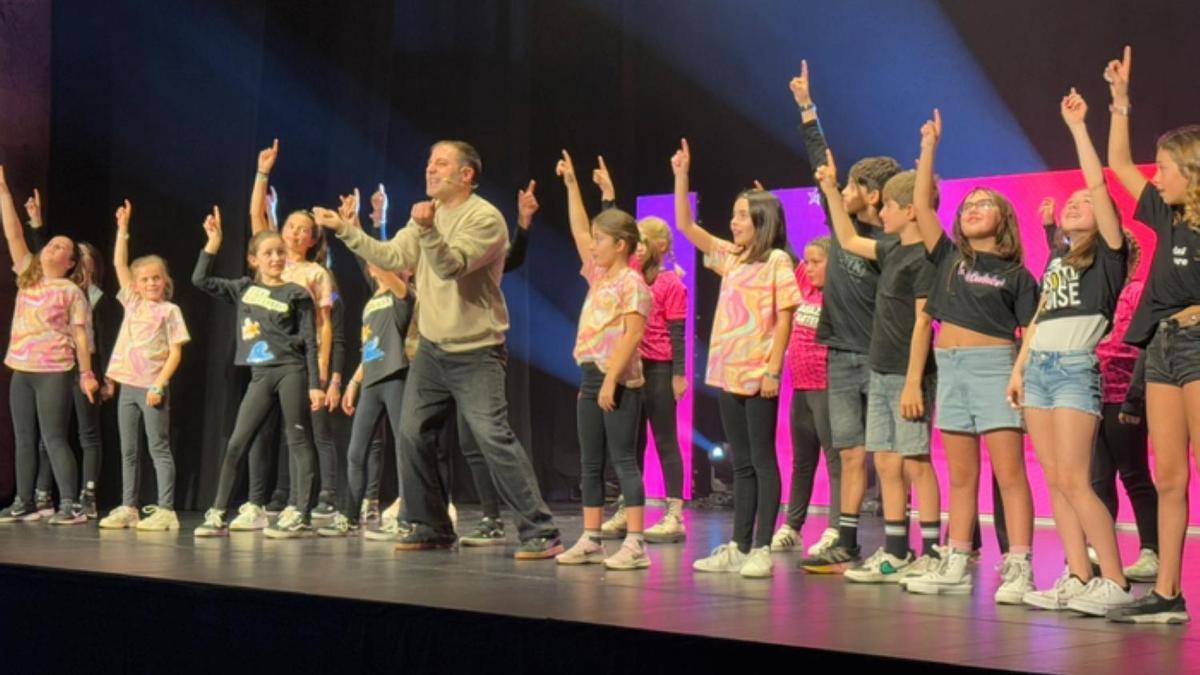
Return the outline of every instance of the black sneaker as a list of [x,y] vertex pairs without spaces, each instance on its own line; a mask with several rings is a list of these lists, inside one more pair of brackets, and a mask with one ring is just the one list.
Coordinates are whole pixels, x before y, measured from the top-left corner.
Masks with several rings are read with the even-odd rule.
[[318,499],[318,503],[312,510],[310,516],[317,519],[326,519],[331,518],[338,512],[335,506],[336,497],[334,492],[326,490],[319,493]]
[[314,532],[310,525],[306,523],[303,514],[298,510],[289,510],[279,516],[274,524],[267,527],[263,532],[266,537],[272,539],[294,539],[314,536]]
[[32,514],[37,513],[37,507],[35,503],[31,502],[27,502],[19,497],[16,497],[10,506],[0,511],[0,523],[7,523],[18,522],[26,519]]
[[514,558],[518,560],[536,560],[552,558],[565,551],[564,547],[558,534],[552,536],[536,537],[523,541],[514,554]]
[[396,540],[395,550],[404,551],[439,549],[452,548],[458,537],[452,532],[438,532],[428,525],[421,523],[413,523],[411,530]]
[[75,525],[87,523],[87,518],[83,509],[69,501],[64,500],[60,502],[59,511],[53,516],[48,521],[50,525]]
[[861,547],[856,546],[851,551],[840,545],[836,545],[815,556],[804,558],[797,564],[798,568],[814,574],[840,574],[859,563],[861,556]]
[[98,514],[94,490],[84,489],[80,493],[78,502],[74,506],[76,512],[84,516],[86,519],[93,520],[98,518]]
[[316,529],[318,536],[325,537],[344,537],[359,533],[359,525],[357,521],[352,521],[343,514],[335,512],[329,523]]
[[483,517],[475,528],[470,534],[461,538],[460,542],[466,546],[491,546],[503,543],[506,537],[502,520],[495,518]]
[[1154,590],[1126,606],[1108,611],[1106,616],[1110,621],[1122,623],[1153,624],[1182,624],[1190,621],[1182,593],[1171,599],[1163,597]]

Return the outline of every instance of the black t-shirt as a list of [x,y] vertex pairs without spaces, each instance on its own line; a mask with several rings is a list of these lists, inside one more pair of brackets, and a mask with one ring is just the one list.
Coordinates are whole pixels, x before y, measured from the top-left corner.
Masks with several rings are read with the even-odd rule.
[[202,250],[192,277],[194,285],[214,297],[235,303],[238,319],[235,364],[256,367],[298,364],[307,367],[308,389],[320,389],[313,303],[307,290],[298,284],[286,283],[276,286],[265,285],[247,277],[236,279],[226,279],[209,276],[213,257]]
[[376,294],[364,306],[362,318],[362,347],[363,387],[370,386],[406,368],[409,364],[404,350],[405,340],[413,313],[415,297],[411,289],[404,298],[399,298],[389,290]]
[[[816,333],[818,342],[832,348],[863,354],[869,354],[875,299],[881,270],[877,263],[847,252],[839,245],[836,236],[832,236],[821,310]],[[813,168],[825,163],[827,145],[818,121],[802,124],[806,150]],[[882,235],[882,230],[852,218],[856,232],[861,236],[882,241],[896,238]],[[825,211],[827,226],[832,227],[832,221],[827,204],[822,193],[822,206]]]
[[[886,374],[906,374],[915,322],[916,299],[928,297],[937,268],[928,260],[923,242],[903,246],[896,237],[883,241],[879,241],[876,246],[877,261],[881,267],[881,275],[877,290],[873,326],[870,343],[869,364],[872,370]],[[927,358],[925,372],[932,372],[935,359]]]
[[1094,263],[1081,272],[1062,262],[1062,256],[1068,252],[1063,250],[1054,251],[1046,267],[1041,286],[1044,304],[1039,315],[1039,323],[1053,319],[1082,316],[1102,315],[1111,323],[1116,305],[1126,277],[1127,248],[1123,242],[1118,250],[1111,249],[1101,237],[1097,236]]
[[1125,336],[1125,342],[1144,348],[1154,335],[1158,322],[1194,304],[1200,304],[1200,234],[1186,223],[1175,224],[1173,208],[1165,203],[1154,186],[1148,182],[1139,197],[1135,218],[1152,228],[1157,236],[1157,243],[1145,290]]
[[1028,326],[1036,311],[1038,300],[1037,282],[1023,264],[983,252],[977,253],[974,265],[969,266],[950,239],[942,233],[934,250],[927,255],[938,268],[926,306],[926,312],[939,321],[951,323],[990,336],[1005,339],[1014,339],[1016,328]]

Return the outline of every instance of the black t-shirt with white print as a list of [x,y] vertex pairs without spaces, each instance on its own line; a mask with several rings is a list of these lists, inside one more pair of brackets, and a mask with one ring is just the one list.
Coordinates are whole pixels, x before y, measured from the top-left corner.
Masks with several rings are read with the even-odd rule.
[[1102,315],[1111,323],[1118,299],[1126,277],[1127,248],[1123,241],[1119,249],[1111,249],[1101,237],[1097,235],[1094,262],[1081,272],[1063,262],[1063,256],[1069,251],[1060,249],[1053,252],[1042,279],[1042,304],[1038,320],[1040,325],[1049,320],[1070,317]]
[[362,349],[363,387],[368,387],[406,368],[409,364],[405,351],[405,340],[412,317],[415,298],[411,288],[404,298],[398,297],[388,289],[375,295],[364,306],[362,317]]
[[1159,322],[1194,304],[1200,304],[1200,233],[1190,226],[1199,224],[1175,223],[1175,209],[1164,202],[1158,191],[1151,183],[1147,183],[1139,197],[1134,217],[1153,229],[1157,236],[1157,243],[1146,286],[1138,307],[1125,335],[1125,342],[1144,348],[1153,337]]
[[307,367],[308,389],[320,389],[319,374],[317,368],[317,351],[313,302],[307,290],[298,284],[286,283],[275,286],[260,283],[250,278],[227,279],[210,276],[213,257],[202,250],[192,277],[194,285],[214,297],[234,303],[237,309],[237,335],[235,365],[256,367],[298,364]]
[[974,265],[969,265],[963,258],[957,247],[942,233],[933,251],[928,254],[930,260],[936,265],[937,271],[926,306],[926,312],[935,319],[1001,339],[1014,339],[1017,328],[1028,326],[1036,311],[1038,300],[1037,282],[1025,266],[1019,262],[1005,259],[990,253],[976,252]]
[[[876,260],[882,269],[876,295],[874,318],[868,362],[872,370],[884,374],[907,374],[914,325],[916,300],[928,297],[937,269],[929,260],[922,242],[903,246],[897,238],[889,238],[876,243]],[[934,359],[930,358],[926,360],[925,374],[934,370]]]

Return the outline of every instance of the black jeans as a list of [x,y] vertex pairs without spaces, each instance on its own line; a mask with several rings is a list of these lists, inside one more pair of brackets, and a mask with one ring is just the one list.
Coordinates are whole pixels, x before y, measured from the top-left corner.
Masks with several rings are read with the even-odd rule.
[[449,352],[422,338],[409,370],[402,407],[400,439],[405,516],[409,522],[425,524],[445,534],[453,530],[447,511],[448,490],[438,468],[438,449],[442,428],[448,421],[450,404],[455,402],[480,447],[501,498],[514,511],[521,539],[559,536],[551,514],[542,498],[530,459],[509,425],[505,385],[506,349],[501,345],[460,352]]
[[611,411],[604,411],[598,406],[597,397],[605,377],[594,363],[585,363],[582,367],[581,385],[577,405],[577,431],[580,445],[582,502],[584,507],[604,507],[604,470],[606,460],[612,463],[617,475],[625,505],[633,507],[645,506],[645,493],[641,473],[638,467],[636,442],[638,425],[641,415],[641,390],[617,386],[614,398],[617,407]]
[[253,368],[251,380],[240,406],[237,419],[221,467],[214,507],[227,510],[240,465],[256,435],[260,432],[277,400],[285,426],[287,442],[297,470],[293,474],[292,493],[297,496],[296,505],[307,521],[312,488],[316,472],[316,452],[311,439],[311,425],[306,368],[303,363]]
[[722,392],[719,401],[721,419],[731,450],[734,473],[734,525],[733,540],[744,554],[752,547],[759,548],[770,544],[780,504],[781,488],[775,445],[778,409],[778,399],[768,399],[757,396],[751,397]]
[[27,503],[33,503],[33,494],[38,468],[39,431],[46,447],[54,478],[57,482],[61,499],[72,500],[76,494],[78,465],[68,439],[68,433],[72,404],[72,387],[77,388],[75,371],[47,373],[14,371],[10,384],[10,410],[14,431],[17,496]]
[[[349,502],[345,507],[347,517],[355,523],[360,515],[361,502],[370,489],[370,468],[374,467],[378,475],[381,458],[377,457],[372,461],[371,456],[380,450],[381,443],[376,443],[378,426],[385,413],[396,439],[400,437],[401,410],[404,396],[406,372],[402,371],[364,388],[360,391],[353,420],[349,447],[347,472],[349,495]],[[379,479],[377,474],[374,480],[377,500]],[[397,464],[400,465],[399,446],[397,442]]]
[[790,424],[793,454],[793,468],[787,512],[787,524],[798,531],[806,521],[816,473],[822,451],[825,457],[830,495],[828,525],[836,528],[840,518],[840,499],[841,457],[839,451],[831,447],[830,425],[827,392],[823,390],[804,391],[796,390],[792,395],[790,410]]
[[1133,509],[1142,548],[1158,551],[1158,535],[1157,520],[1158,508],[1157,491],[1152,481],[1148,463],[1147,426],[1144,418],[1137,424],[1123,424],[1118,420],[1121,404],[1103,404],[1101,421],[1094,451],[1091,477],[1093,490],[1116,519],[1119,504],[1116,489],[1116,479],[1118,472]]
[[647,445],[647,422],[652,431],[668,498],[683,499],[683,465],[677,433],[677,402],[674,396],[672,365],[670,361],[643,360],[643,364],[646,383],[642,389],[642,409],[637,428],[638,469],[644,473],[645,453]]
[[[76,371],[72,387],[72,405],[76,422],[79,442],[82,452],[82,460],[80,482],[81,488],[95,489],[98,483],[102,454],[100,423],[101,402],[99,392],[95,393],[95,403],[89,402],[86,396],[79,387],[79,379]],[[39,444],[39,456],[37,480],[37,488],[45,492],[49,492],[53,484],[52,465],[47,452],[43,434],[42,440]],[[73,499],[74,495],[59,495],[63,498]]]

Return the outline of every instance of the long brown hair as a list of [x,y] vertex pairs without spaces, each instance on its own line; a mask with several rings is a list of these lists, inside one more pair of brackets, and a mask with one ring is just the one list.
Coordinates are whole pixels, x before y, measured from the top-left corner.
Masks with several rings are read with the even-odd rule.
[[[307,209],[298,209],[289,213],[283,221],[285,225],[288,219],[295,215],[300,215],[308,219],[314,243],[304,255],[307,261],[315,262],[323,267],[328,267],[328,245],[323,228],[316,224],[314,213]],[[278,233],[283,235],[282,230]]]
[[1168,153],[1178,166],[1182,174],[1189,181],[1183,205],[1174,209],[1176,223],[1186,222],[1193,231],[1200,233],[1200,125],[1188,125],[1171,130],[1160,136],[1157,142],[1157,148]]
[[979,193],[986,194],[995,204],[999,218],[995,236],[996,246],[994,255],[1019,265],[1023,264],[1023,250],[1019,227],[1014,207],[1006,197],[997,191],[984,187],[975,187],[969,191],[958,207],[953,225],[953,233],[955,244],[963,260],[970,267],[975,264],[977,255],[962,231],[963,206],[972,195]]
[[749,190],[742,193],[737,197],[746,199],[754,231],[754,239],[745,254],[744,262],[749,263],[765,262],[773,249],[780,249],[786,253],[795,261],[796,257],[788,247],[785,215],[780,200],[770,192],[761,190]]
[[[25,289],[36,285],[42,281],[45,277],[40,258],[40,248],[39,251],[32,253],[29,265],[17,276],[17,285],[19,289]],[[74,264],[66,277],[76,285],[85,290],[85,271],[81,262],[83,253],[80,245],[72,240],[68,239],[72,244]]]
[[634,254],[640,237],[636,221],[630,214],[620,209],[615,208],[604,210],[592,219],[592,229],[602,231],[615,241],[625,243],[625,253],[627,257]]

